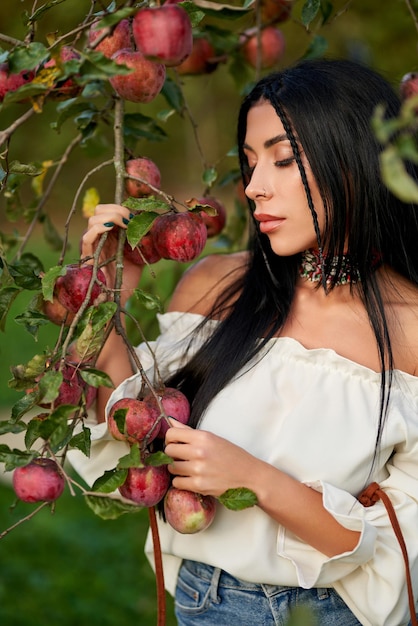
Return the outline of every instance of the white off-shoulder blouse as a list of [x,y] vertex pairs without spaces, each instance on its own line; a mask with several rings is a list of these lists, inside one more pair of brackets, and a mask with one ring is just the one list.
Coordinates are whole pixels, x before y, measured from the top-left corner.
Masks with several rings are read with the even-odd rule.
[[[257,507],[235,512],[218,504],[215,520],[207,530],[193,535],[180,534],[159,520],[166,586],[173,594],[181,559],[188,558],[222,568],[238,578],[259,583],[307,587],[334,587],[364,626],[401,626],[409,622],[404,560],[383,502],[366,509],[355,498],[369,482],[376,481],[386,491],[395,507],[407,546],[414,585],[418,593],[418,378],[400,371],[394,372],[389,409],[379,454],[371,477],[370,472],[379,415],[380,374],[341,356],[329,349],[307,349],[294,339],[284,337],[270,339],[265,351],[236,376],[212,401],[199,426],[231,441],[323,494],[323,506],[345,527],[362,532],[356,549],[330,558],[301,541]],[[196,314],[170,312],[159,316],[161,335],[148,347],[142,344],[136,350],[147,375],[153,377],[153,351],[163,378],[175,372],[203,341],[201,336],[190,346],[190,334],[204,318]],[[112,440],[105,423],[91,426],[92,450],[90,459],[77,450],[70,453],[70,461],[83,478],[90,484],[107,469],[115,467],[120,456],[126,454],[126,443]],[[140,375],[136,374],[120,385],[113,393],[108,406],[123,396],[136,397],[141,385]],[[148,536],[146,550],[152,564],[152,542]],[[206,328],[206,334],[218,323],[212,320]]]

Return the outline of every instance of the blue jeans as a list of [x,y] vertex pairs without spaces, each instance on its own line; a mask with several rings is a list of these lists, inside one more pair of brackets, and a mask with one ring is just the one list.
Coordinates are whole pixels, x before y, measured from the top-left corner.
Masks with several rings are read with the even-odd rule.
[[186,559],[182,564],[179,574],[175,597],[175,613],[179,626],[285,626],[294,609],[302,607],[307,611],[307,617],[303,624],[311,626],[362,626],[333,588],[316,588],[310,589],[262,584],[255,584],[237,579],[222,570]]

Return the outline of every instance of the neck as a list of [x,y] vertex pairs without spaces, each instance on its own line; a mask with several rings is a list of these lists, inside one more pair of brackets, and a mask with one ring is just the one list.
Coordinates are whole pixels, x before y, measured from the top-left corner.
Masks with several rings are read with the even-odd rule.
[[[300,276],[312,282],[321,282],[326,286],[330,286],[334,287],[359,282],[361,279],[360,274],[357,268],[353,263],[349,255],[344,254],[340,257],[329,258],[324,255],[317,249],[309,249],[302,253],[300,269]],[[325,271],[327,271],[327,275],[323,276]]]

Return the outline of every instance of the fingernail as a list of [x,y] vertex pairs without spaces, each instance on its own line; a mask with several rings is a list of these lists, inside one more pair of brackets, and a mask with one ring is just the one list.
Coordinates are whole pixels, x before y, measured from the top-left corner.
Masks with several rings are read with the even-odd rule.
[[105,227],[109,227],[109,228],[114,226],[114,223],[112,222],[107,222],[103,224]]
[[128,225],[130,220],[126,218],[122,218],[123,223],[126,225]]
[[131,218],[135,217],[135,214],[131,213],[130,212],[129,219],[133,219]]

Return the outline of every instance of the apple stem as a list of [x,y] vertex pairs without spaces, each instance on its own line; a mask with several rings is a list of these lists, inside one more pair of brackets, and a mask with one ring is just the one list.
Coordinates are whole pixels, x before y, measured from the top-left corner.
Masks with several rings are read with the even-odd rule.
[[166,605],[165,590],[161,548],[159,533],[157,524],[155,507],[149,507],[148,510],[154,550],[154,558],[156,578],[157,598],[157,626],[165,626],[166,622]]

